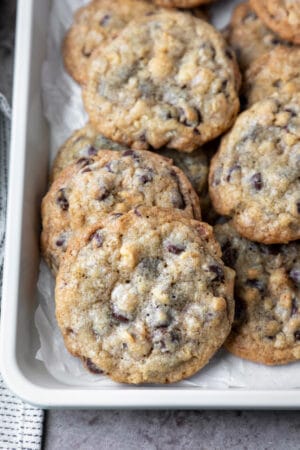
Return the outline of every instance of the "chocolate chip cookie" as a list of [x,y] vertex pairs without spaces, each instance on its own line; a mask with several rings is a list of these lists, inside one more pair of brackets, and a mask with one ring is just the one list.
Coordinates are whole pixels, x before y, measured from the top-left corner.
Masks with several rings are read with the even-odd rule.
[[[120,151],[127,149],[115,142],[114,142],[97,132],[93,126],[89,124],[84,127],[74,132],[70,138],[65,142],[58,152],[53,165],[51,177],[52,181],[56,179],[64,168],[76,162],[82,158],[89,158],[95,155],[103,149],[116,150]],[[189,180],[199,197],[202,206],[207,204],[208,159],[206,150],[200,148],[189,154],[169,149],[162,150],[157,153],[172,159],[174,164],[182,170]]]
[[300,2],[297,0],[250,0],[250,4],[262,21],[272,30],[278,34],[282,38],[292,42],[296,44],[300,44]]
[[266,245],[254,243],[240,236],[229,222],[215,227],[215,235],[222,248],[224,263],[236,270],[235,289],[235,318],[232,330],[225,344],[228,350],[240,357],[264,364],[282,364],[300,359],[300,242],[296,242],[285,245]]
[[74,18],[74,22],[67,34],[64,40],[63,47],[63,56],[66,69],[75,80],[81,84],[86,82],[88,66],[91,57],[96,48],[102,48],[116,37],[119,33],[131,20],[153,12],[157,9],[154,4],[149,1],[137,0],[95,0],[77,11]]
[[246,70],[252,62],[278,45],[283,43],[282,41],[277,35],[267,28],[250,6],[249,2],[243,2],[236,7],[234,11],[229,25],[225,33],[225,37],[235,52],[242,71]]
[[246,72],[244,78],[243,95],[247,102],[248,107],[277,91],[293,93],[294,92],[300,92],[300,47],[294,47],[288,48],[284,46],[279,46],[254,61]]
[[208,225],[185,217],[180,211],[156,208],[140,207],[108,223],[103,221],[82,232],[72,241],[58,273],[55,294],[57,319],[68,350],[74,355],[89,361],[93,371],[102,371],[116,381],[127,383],[170,383],[189,377],[204,366],[226,339],[231,327],[234,311],[233,290],[234,272],[223,265],[220,248],[213,236],[212,228]]
[[233,123],[239,108],[237,90],[239,83],[238,69],[232,52],[228,50],[222,37],[210,24],[188,14],[171,10],[162,10],[161,12],[130,23],[115,40],[100,52],[95,52],[91,62],[88,81],[83,90],[84,103],[91,121],[98,130],[106,136],[129,147],[142,149],[167,147],[186,152],[190,152],[222,133]]
[[42,235],[42,248],[45,259],[55,274],[62,256],[66,251],[71,234],[82,227],[96,222],[106,215],[113,213],[117,215],[122,214],[141,204],[147,207],[158,206],[181,209],[188,217],[201,218],[198,198],[190,183],[181,170],[172,165],[172,161],[151,152],[127,150],[118,152],[104,150],[91,158],[83,157],[75,164],[66,168],[52,185],[49,191],[43,200],[42,207],[43,230]]
[[241,235],[251,240],[267,244],[278,243],[286,243],[300,238],[300,92],[292,95],[276,94],[255,104],[249,109],[240,115],[231,131],[223,139],[219,150],[212,160],[209,177],[210,192],[214,208],[220,214],[227,215],[233,217],[233,224]]

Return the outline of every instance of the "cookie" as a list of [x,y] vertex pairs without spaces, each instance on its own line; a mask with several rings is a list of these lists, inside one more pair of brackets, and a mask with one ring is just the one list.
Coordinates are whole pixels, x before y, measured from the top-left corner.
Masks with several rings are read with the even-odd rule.
[[126,150],[127,148],[117,143],[112,141],[96,131],[92,125],[88,124],[86,126],[73,132],[69,139],[60,147],[54,161],[51,173],[51,182],[58,178],[63,169],[83,158],[89,158],[95,156],[101,149],[112,150]]
[[254,243],[240,236],[229,222],[214,228],[216,237],[220,244],[223,251],[223,259],[225,264],[231,267],[236,271],[235,288],[235,299],[236,303],[234,324],[225,345],[228,350],[237,356],[265,364],[283,364],[300,359],[300,241],[284,245],[266,245]]
[[154,4],[155,3],[160,6],[166,7],[177,8],[192,8],[201,5],[211,3],[215,0],[154,0]]
[[91,121],[98,130],[106,136],[129,147],[142,149],[167,147],[186,152],[190,152],[222,133],[233,123],[239,108],[239,100],[236,92],[239,82],[237,66],[232,52],[228,50],[222,36],[209,24],[191,15],[171,10],[164,11],[133,22],[110,44],[102,51],[93,56],[89,70],[89,79],[83,90],[84,103]]
[[288,48],[284,46],[280,46],[275,48],[268,53],[262,56],[253,62],[245,73],[243,89],[243,95],[247,102],[248,107],[256,102],[261,100],[278,91],[291,93],[296,92],[300,92],[300,47],[294,47]]
[[234,312],[233,289],[234,272],[222,264],[220,248],[213,236],[212,228],[207,224],[187,218],[178,210],[141,207],[107,223],[103,221],[82,232],[72,241],[58,273],[55,294],[57,320],[67,348],[72,354],[88,361],[93,370],[102,371],[116,381],[126,383],[166,383],[175,382],[192,375],[205,365],[225,340],[230,330]]
[[228,42],[236,53],[237,59],[241,69],[244,71],[248,68],[250,64],[260,56],[268,52],[277,46],[282,43],[281,39],[269,29],[263,23],[253,10],[248,2],[244,2],[237,5],[234,11],[229,25],[225,32],[225,37]]
[[[126,150],[123,146],[106,138],[96,131],[94,127],[89,124],[84,127],[74,132],[70,138],[65,142],[58,152],[53,165],[51,177],[51,181],[55,180],[64,168],[82,158],[88,158],[96,154],[103,149],[116,150]],[[188,178],[200,199],[201,204],[206,205],[207,201],[208,160],[207,151],[201,148],[190,154],[179,152],[174,150],[166,149],[159,152],[162,156],[165,156],[173,160],[174,165],[180,168]]]
[[300,44],[300,4],[298,0],[250,0],[250,4],[262,21],[272,30],[278,34],[281,38],[296,44]]
[[117,152],[104,150],[92,158],[83,158],[73,165],[66,168],[52,185],[49,191],[43,200],[42,207],[43,230],[42,235],[42,247],[44,258],[55,273],[67,248],[70,237],[77,230],[84,226],[94,223],[111,213],[117,214],[124,213],[141,204],[149,208],[155,206],[180,209],[189,217],[200,218],[201,216],[198,198],[189,181],[179,169],[172,165],[172,161],[150,152],[129,150]]
[[70,75],[80,84],[84,84],[86,81],[89,62],[92,55],[95,49],[102,48],[114,39],[119,33],[131,20],[153,12],[157,9],[154,4],[149,1],[137,0],[95,0],[77,11],[74,17],[74,22],[65,37],[63,45],[63,57],[65,66]]
[[212,160],[209,177],[210,193],[214,207],[219,214],[231,216],[233,220],[233,224],[241,235],[251,240],[261,242],[265,244],[280,243],[286,243],[300,238],[300,105],[300,92],[292,95],[276,94],[255,104],[249,109],[240,115],[232,129],[222,141],[220,149]]

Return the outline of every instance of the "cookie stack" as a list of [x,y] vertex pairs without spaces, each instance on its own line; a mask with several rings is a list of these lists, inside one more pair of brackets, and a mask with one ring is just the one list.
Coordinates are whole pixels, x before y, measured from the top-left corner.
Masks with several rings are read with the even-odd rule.
[[[158,383],[175,382],[192,375],[204,366],[225,341],[228,349],[240,356],[267,363],[281,363],[300,358],[299,246],[296,240],[300,238],[299,154],[300,144],[300,94],[294,95],[297,83],[293,81],[285,91],[257,102],[257,92],[252,92],[253,106],[238,117],[240,74],[235,55],[218,31],[204,19],[199,8],[189,10],[163,9],[157,4],[187,8],[205,2],[187,1],[95,0],[77,12],[74,23],[64,39],[63,52],[66,69],[81,86],[89,123],[71,136],[58,152],[51,174],[51,184],[42,204],[42,254],[56,277],[56,316],[68,350],[80,358],[91,372],[107,374],[116,381],[131,383]],[[211,161],[211,156],[219,145],[216,139],[233,126]],[[236,314],[234,323],[234,272],[238,272],[235,284]],[[233,45],[231,28],[224,33]]]

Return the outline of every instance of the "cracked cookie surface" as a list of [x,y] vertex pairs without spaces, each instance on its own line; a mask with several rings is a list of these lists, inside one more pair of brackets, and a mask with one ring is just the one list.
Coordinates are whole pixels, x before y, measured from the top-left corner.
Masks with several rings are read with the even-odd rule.
[[204,143],[219,135],[233,123],[239,108],[237,92],[240,83],[238,68],[232,52],[228,49],[222,37],[211,25],[189,14],[167,10],[130,23],[115,40],[102,51],[94,55],[91,62],[88,82],[83,91],[84,102],[91,121],[100,132],[114,140],[130,147],[142,149],[167,147],[186,152],[191,152]]
[[292,42],[296,44],[300,44],[300,4],[298,0],[263,0],[265,1],[257,0],[250,0],[250,4],[257,14],[266,25],[284,39]]
[[45,260],[55,273],[67,248],[69,240],[74,232],[84,226],[94,223],[106,215],[113,213],[117,215],[128,211],[137,206],[142,204],[148,207],[157,206],[181,209],[187,216],[199,219],[201,216],[198,198],[190,183],[181,170],[172,164],[171,160],[150,152],[128,150],[116,152],[103,149],[99,154],[89,158],[83,157],[76,163],[66,168],[51,186],[42,203],[42,221],[43,225],[42,238],[42,249]]
[[137,0],[95,0],[80,9],[75,13],[73,24],[67,33],[63,45],[63,54],[65,66],[67,70],[74,79],[81,84],[86,83],[89,63],[95,49],[102,48],[118,36],[120,32],[131,20],[153,12],[157,10],[154,4],[149,1]]
[[290,95],[275,94],[270,97],[255,104],[249,109],[240,115],[232,129],[223,139],[219,150],[212,160],[209,177],[209,183],[210,193],[214,207],[218,213],[232,217],[234,225],[240,234],[249,239],[267,244],[276,243],[286,243],[300,238],[300,93]]
[[229,222],[214,228],[215,235],[222,248],[224,263],[236,271],[235,286],[235,318],[231,332],[225,344],[226,348],[237,356],[261,363],[268,364],[283,364],[300,359],[300,241],[284,245],[268,245],[258,244],[241,237]]
[[84,231],[71,242],[67,254],[60,267],[56,285],[56,316],[68,350],[74,355],[88,361],[93,371],[102,371],[116,381],[128,383],[170,383],[189,377],[205,365],[225,340],[230,330],[234,312],[233,289],[234,272],[223,265],[220,248],[213,236],[212,228],[208,225],[185,217],[180,211],[164,209],[140,207],[113,221],[99,223]]

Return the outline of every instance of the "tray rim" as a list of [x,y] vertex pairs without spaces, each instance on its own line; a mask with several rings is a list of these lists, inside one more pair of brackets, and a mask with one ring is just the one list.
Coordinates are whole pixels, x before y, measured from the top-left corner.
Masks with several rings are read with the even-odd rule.
[[14,77],[13,112],[9,180],[8,206],[2,304],[0,346],[0,364],[3,378],[8,387],[19,397],[29,403],[42,408],[100,408],[139,409],[143,408],[158,409],[206,409],[259,409],[300,409],[300,389],[281,389],[277,390],[233,388],[219,389],[209,389],[193,387],[135,387],[97,388],[76,388],[62,385],[60,389],[43,387],[29,380],[22,371],[16,359],[17,339],[16,331],[20,273],[20,256],[22,229],[22,212],[24,188],[24,177],[26,148],[27,118],[29,95],[29,86],[32,33],[34,0],[18,1],[17,19],[16,50]]

